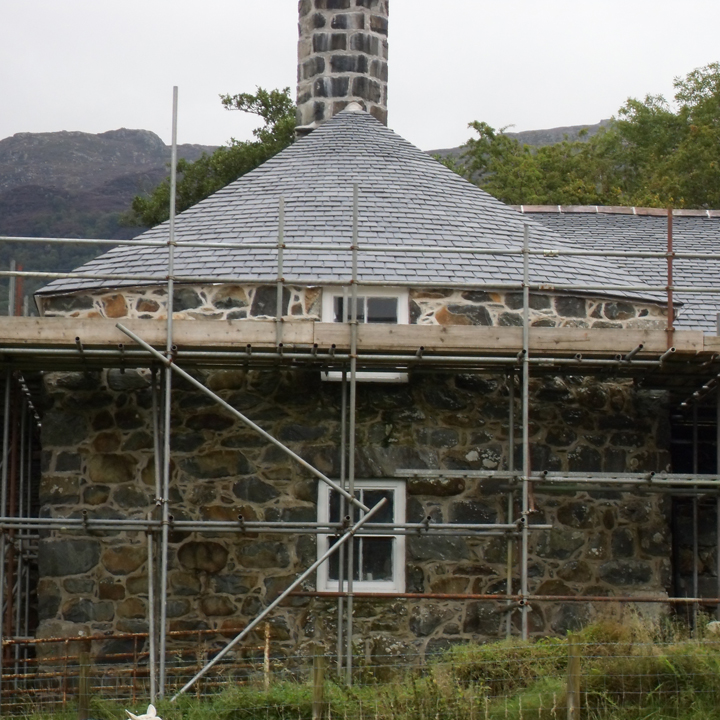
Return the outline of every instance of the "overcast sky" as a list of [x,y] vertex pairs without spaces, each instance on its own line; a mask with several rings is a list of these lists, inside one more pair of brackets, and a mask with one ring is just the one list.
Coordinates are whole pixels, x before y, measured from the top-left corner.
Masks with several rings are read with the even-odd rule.
[[[496,127],[514,125],[516,131],[595,122],[613,115],[628,96],[641,97],[648,93],[672,95],[672,78],[720,59],[720,0],[429,0],[391,0],[389,126],[424,150],[456,146],[469,138],[468,122],[481,119]],[[180,86],[179,142],[222,144],[231,137],[246,139],[257,122],[220,107],[218,94],[290,86],[295,91],[298,0],[0,0],[0,139],[18,132],[77,130],[95,133],[122,127],[149,129],[170,142],[172,85]]]

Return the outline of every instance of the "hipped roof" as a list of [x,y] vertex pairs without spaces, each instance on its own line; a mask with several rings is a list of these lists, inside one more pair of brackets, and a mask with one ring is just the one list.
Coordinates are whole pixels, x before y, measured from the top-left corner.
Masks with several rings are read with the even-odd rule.
[[[528,224],[531,246],[549,249],[567,246],[567,242],[549,228],[522,215],[448,169],[363,111],[351,106],[253,171],[179,215],[176,220],[176,241],[240,243],[240,247],[221,248],[180,247],[175,250],[175,275],[208,280],[232,277],[238,282],[265,283],[277,281],[277,249],[280,197],[285,203],[284,239],[289,245],[316,244],[323,248],[309,252],[285,249],[282,276],[295,284],[315,285],[351,278],[351,254],[341,249],[350,247],[352,239],[353,184],[359,185],[359,246],[379,245],[390,252],[359,252],[358,275],[359,282],[406,283],[433,283],[443,287],[463,283],[513,283],[522,281],[522,259],[520,255],[500,256],[446,253],[441,247],[515,249],[522,246],[524,226]],[[591,257],[531,257],[531,282],[585,285],[641,285],[641,280],[609,260]],[[166,281],[168,252],[165,247],[119,247],[80,267],[81,272],[150,275],[160,283]],[[71,278],[53,282],[39,292],[49,294],[138,285],[138,281],[105,281]],[[139,238],[167,242],[170,225],[166,222],[142,234]],[[403,251],[404,246],[423,246],[423,253]],[[612,296],[639,297],[637,293],[611,291]],[[261,243],[268,248],[242,248],[242,244]],[[662,300],[645,292],[641,297]]]

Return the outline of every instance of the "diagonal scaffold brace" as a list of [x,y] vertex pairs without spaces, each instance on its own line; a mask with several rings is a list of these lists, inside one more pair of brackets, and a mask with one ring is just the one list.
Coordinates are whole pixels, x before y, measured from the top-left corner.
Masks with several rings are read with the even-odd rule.
[[236,645],[240,642],[256,627],[292,592],[356,534],[358,530],[382,509],[388,502],[388,498],[383,498],[359,520],[356,524],[351,527],[314,563],[305,571],[280,595],[239,634],[230,642],[170,699],[172,703],[180,696],[187,691]]
[[199,390],[213,399],[217,402],[235,417],[280,449],[299,464],[344,497],[349,502],[364,512],[368,513],[370,509],[346,490],[270,434],[207,387],[187,372],[174,363],[172,359],[165,356],[119,322],[116,327],[156,358],[160,362],[182,377]]
[[334,554],[339,550],[370,520],[387,504],[388,500],[384,498],[371,509],[355,498],[354,493],[349,492],[328,477],[216,394],[187,372],[175,364],[171,356],[165,356],[119,322],[116,327],[151,354],[166,367],[179,375],[200,391],[212,398],[233,415],[268,441],[279,448],[299,464],[343,496],[347,501],[361,510],[365,514],[358,522],[351,525],[325,553],[293,582],[290,586],[209,662],[179,691],[171,698],[172,703],[190,688],[201,678],[235,646],[240,642],[271,612],[292,592]]

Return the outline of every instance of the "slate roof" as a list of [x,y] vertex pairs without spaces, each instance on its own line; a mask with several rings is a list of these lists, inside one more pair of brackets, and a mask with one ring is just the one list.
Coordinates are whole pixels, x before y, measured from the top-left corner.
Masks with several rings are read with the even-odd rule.
[[[589,249],[630,250],[667,252],[667,223],[666,210],[635,208],[612,208],[576,207],[564,209],[554,206],[521,208],[526,217],[531,217],[566,238],[575,245]],[[673,265],[673,284],[677,286],[718,286],[718,294],[675,293],[675,298],[684,305],[677,310],[676,327],[701,330],[713,334],[717,334],[717,315],[720,310],[720,261],[696,259],[675,259]],[[673,248],[675,252],[720,253],[720,211],[676,211],[673,220]],[[613,258],[614,262],[651,285],[667,285],[667,261],[663,259]]]
[[[178,216],[176,223],[176,240],[267,243],[269,249],[231,248],[226,249],[178,248],[175,255],[175,275],[202,278],[235,277],[237,282],[274,282],[277,276],[276,251],[279,197],[285,197],[285,239],[288,244],[321,244],[326,250],[309,252],[284,251],[284,278],[304,285],[351,278],[351,253],[337,250],[351,245],[353,183],[359,183],[359,243],[381,245],[391,249],[391,253],[359,253],[359,280],[366,281],[454,284],[520,282],[523,273],[521,256],[478,256],[446,253],[432,249],[447,245],[460,249],[477,247],[518,248],[522,243],[524,224],[529,223],[531,244],[549,249],[563,244],[563,240],[545,226],[523,216],[451,171],[367,114],[351,106],[253,171]],[[604,285],[638,284],[638,279],[610,263],[593,258],[532,258],[531,280],[538,282]],[[167,276],[167,252],[165,248],[119,247],[82,266],[81,271],[96,273],[152,274],[161,283]],[[48,294],[106,287],[137,286],[138,281],[103,281],[72,278],[53,282],[39,292]],[[167,240],[167,222],[144,233],[140,239]],[[403,245],[421,245],[428,249],[422,254],[403,252]],[[639,296],[615,291],[616,296]]]

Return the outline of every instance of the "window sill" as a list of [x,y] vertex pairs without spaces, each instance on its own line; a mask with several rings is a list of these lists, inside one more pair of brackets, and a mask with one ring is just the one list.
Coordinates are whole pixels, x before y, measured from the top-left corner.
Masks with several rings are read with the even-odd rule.
[[[364,593],[376,593],[380,594],[387,593],[405,593],[404,585],[401,587],[397,584],[393,582],[383,582],[355,581],[353,584],[353,592]],[[328,581],[324,586],[318,588],[318,592],[330,592],[335,593],[340,592],[339,583],[335,581]],[[342,592],[347,592],[347,584],[344,582]]]
[[[356,378],[357,382],[394,383],[405,383],[409,382],[409,377],[408,373],[398,372],[385,372],[361,371],[356,373]],[[343,373],[339,371],[332,371],[324,372],[321,372],[321,380],[329,382],[338,382],[343,380]],[[350,380],[350,373],[345,373],[346,378]]]

